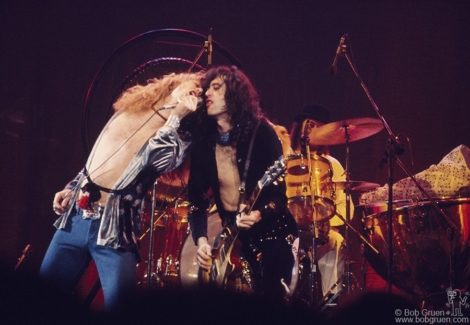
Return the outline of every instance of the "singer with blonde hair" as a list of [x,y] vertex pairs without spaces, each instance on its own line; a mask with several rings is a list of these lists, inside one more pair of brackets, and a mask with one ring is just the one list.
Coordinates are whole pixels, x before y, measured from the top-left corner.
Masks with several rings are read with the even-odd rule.
[[[127,90],[114,104],[115,112],[103,129],[95,143],[84,167],[77,176],[55,195],[52,206],[55,213],[60,216],[54,225],[57,229],[44,258],[40,271],[40,276],[54,286],[66,292],[72,292],[92,259],[96,264],[104,295],[105,310],[109,312],[116,311],[133,291],[136,285],[136,265],[139,260],[139,233],[143,199],[148,189],[158,176],[175,168],[180,165],[188,151],[192,139],[179,131],[180,121],[196,110],[202,90],[200,86],[201,74],[188,74],[184,73],[167,75],[160,79],[153,79],[145,86],[138,85]],[[161,109],[168,106],[174,109]]]

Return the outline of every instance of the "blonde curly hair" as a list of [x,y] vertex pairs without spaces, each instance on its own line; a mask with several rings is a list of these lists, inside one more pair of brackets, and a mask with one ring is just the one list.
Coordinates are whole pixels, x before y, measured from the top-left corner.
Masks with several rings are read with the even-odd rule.
[[200,81],[204,75],[201,71],[197,73],[178,73],[180,74],[173,73],[166,75],[159,79],[157,78],[148,79],[146,86],[138,85],[134,86],[126,90],[113,105],[114,111],[116,112],[124,109],[134,111],[142,111],[150,109],[156,105],[159,107],[164,101],[173,91],[176,88],[181,84],[187,81],[195,80]]

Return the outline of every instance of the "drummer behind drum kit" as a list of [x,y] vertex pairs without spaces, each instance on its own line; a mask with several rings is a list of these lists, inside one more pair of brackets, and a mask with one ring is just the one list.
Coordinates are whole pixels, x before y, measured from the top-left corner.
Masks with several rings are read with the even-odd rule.
[[[337,216],[346,224],[346,256],[349,257],[350,242],[349,237],[349,229],[355,231],[363,241],[370,245],[364,237],[350,225],[351,216],[349,208],[346,209],[346,216],[341,216],[336,210],[335,198],[339,191],[344,191],[346,195],[346,207],[350,207],[350,191],[355,190],[368,190],[378,187],[380,184],[358,181],[350,181],[349,176],[349,142],[360,140],[377,133],[384,127],[379,119],[365,118],[358,118],[329,123],[312,129],[308,129],[308,121],[305,122],[302,150],[303,154],[296,154],[287,156],[287,174],[285,178],[287,187],[288,207],[296,220],[299,232],[299,240],[292,242],[296,253],[296,262],[299,268],[293,271],[293,280],[288,290],[294,290],[293,297],[304,301],[318,309],[322,309],[331,302],[346,288],[349,293],[353,276],[349,270],[350,261],[346,261],[347,268],[345,272],[324,297],[319,299],[318,289],[316,283],[315,250],[329,241],[330,218]],[[327,145],[341,145],[346,144],[346,180],[333,182],[333,169],[329,160],[316,154],[310,153],[310,146]],[[298,274],[298,279],[294,277]]]

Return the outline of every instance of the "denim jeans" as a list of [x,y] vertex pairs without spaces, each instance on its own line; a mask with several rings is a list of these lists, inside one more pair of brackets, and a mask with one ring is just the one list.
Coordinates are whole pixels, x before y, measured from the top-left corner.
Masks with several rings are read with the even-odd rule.
[[84,219],[79,213],[72,213],[64,229],[58,229],[53,237],[40,268],[40,277],[68,293],[73,291],[93,258],[97,268],[103,292],[106,311],[111,312],[126,300],[136,287],[136,257],[134,253],[115,249],[105,246],[97,245],[97,235],[100,224],[100,219]]

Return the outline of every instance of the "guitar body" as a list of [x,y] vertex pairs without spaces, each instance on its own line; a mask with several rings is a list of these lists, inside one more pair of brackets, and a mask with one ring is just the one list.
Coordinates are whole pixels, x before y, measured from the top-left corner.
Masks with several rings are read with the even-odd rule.
[[241,290],[240,285],[240,275],[243,269],[243,266],[240,260],[240,256],[242,245],[241,241],[237,239],[236,233],[234,237],[230,229],[226,227],[222,231],[217,238],[212,249],[212,254],[214,258],[212,266],[208,273],[209,283],[216,285],[219,288],[238,291]]
[[[197,263],[197,246],[194,244],[191,232],[189,232],[186,237],[180,253],[179,260],[180,261],[179,276],[182,287],[189,289],[197,288],[204,280],[200,278],[203,274]],[[222,230],[221,220],[217,211],[209,212],[208,219],[208,242],[211,247]],[[208,271],[203,273],[208,275]],[[206,284],[209,280],[207,277]]]

